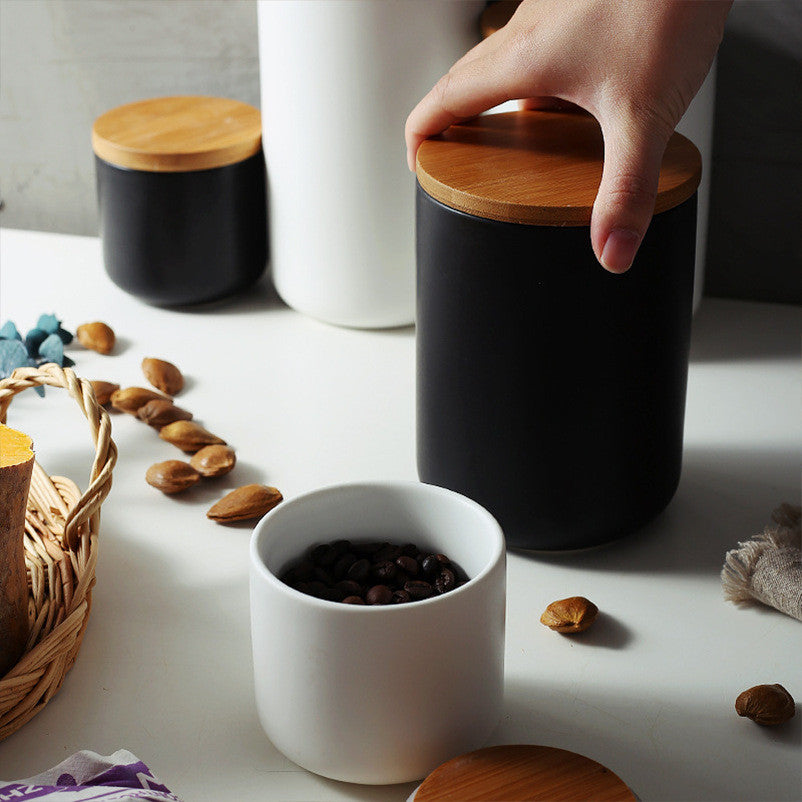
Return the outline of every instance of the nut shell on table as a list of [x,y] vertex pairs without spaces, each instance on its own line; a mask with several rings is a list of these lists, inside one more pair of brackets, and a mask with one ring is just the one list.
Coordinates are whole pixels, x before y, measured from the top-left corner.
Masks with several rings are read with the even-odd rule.
[[92,380],[90,383],[94,391],[96,399],[98,404],[103,405],[109,404],[113,393],[120,389],[120,385],[115,383],[99,380]]
[[209,478],[221,476],[231,471],[236,463],[236,456],[234,450],[226,445],[217,444],[204,447],[194,454],[190,460],[190,464],[203,476]]
[[110,401],[113,407],[118,410],[129,414],[136,415],[141,407],[150,401],[162,399],[166,398],[161,394],[146,388],[138,387],[133,386],[117,390],[112,393],[110,397]]
[[206,446],[215,444],[226,445],[225,441],[210,432],[196,422],[189,420],[178,420],[161,428],[158,434],[161,438],[188,453],[194,453]]
[[795,701],[789,692],[780,684],[765,684],[752,687],[741,693],[736,699],[735,708],[739,716],[748,718],[763,726],[775,726],[791,719],[795,714]]
[[174,404],[171,399],[163,398],[150,400],[138,409],[136,414],[138,418],[154,428],[160,429],[165,426],[176,421],[183,420],[191,420],[193,417],[192,413]]
[[175,494],[186,490],[194,485],[201,479],[201,475],[189,463],[179,460],[169,460],[152,465],[146,472],[146,482],[166,494]]
[[86,348],[102,354],[108,354],[113,350],[116,340],[115,334],[112,328],[105,323],[100,321],[91,322],[79,325],[76,330],[76,336],[80,344]]
[[238,488],[230,492],[207,511],[207,517],[220,523],[231,522],[260,518],[280,503],[284,499],[279,490],[273,487],[256,484],[250,484]]
[[164,360],[153,358],[144,358],[141,365],[144,376],[152,385],[167,395],[174,396],[184,388],[184,377],[180,370],[173,364]]
[[577,596],[556,601],[549,604],[540,619],[541,623],[553,630],[566,634],[576,633],[586,630],[595,620],[598,614],[598,609],[596,605],[584,597]]

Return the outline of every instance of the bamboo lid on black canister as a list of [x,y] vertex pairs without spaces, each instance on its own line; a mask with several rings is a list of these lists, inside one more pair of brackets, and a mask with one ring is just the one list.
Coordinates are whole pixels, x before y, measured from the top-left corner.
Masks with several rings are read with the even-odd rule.
[[256,154],[261,148],[261,118],[259,110],[248,104],[232,99],[202,96],[175,96],[149,99],[116,107],[98,117],[92,127],[92,143],[95,154],[103,160],[119,167],[154,172],[180,172],[211,169],[240,162]]
[[[592,208],[602,176],[604,149],[600,126],[591,115],[579,112],[519,111],[483,115],[464,123],[454,125],[441,134],[422,143],[418,151],[416,170],[419,183],[425,192],[448,207],[480,217],[521,224],[551,226],[589,226]],[[691,141],[675,132],[669,140],[661,167],[654,213],[666,211],[689,199],[697,189],[701,175],[701,155]]]

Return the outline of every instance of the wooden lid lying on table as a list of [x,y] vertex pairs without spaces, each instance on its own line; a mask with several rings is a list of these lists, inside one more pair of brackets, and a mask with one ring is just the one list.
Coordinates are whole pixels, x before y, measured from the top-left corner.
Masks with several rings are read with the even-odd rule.
[[415,802],[488,802],[493,799],[508,802],[526,802],[545,799],[549,802],[574,802],[578,800],[593,800],[597,802],[633,802],[638,799],[619,777],[602,765],[576,753],[546,746],[524,745],[506,745],[481,749],[450,760],[433,771],[418,788],[413,798]]
[[[423,189],[431,196],[449,207],[481,217],[520,224],[564,226],[589,225],[593,203],[601,180],[604,150],[600,126],[592,116],[582,112],[538,111],[485,114],[464,123],[453,125],[441,134],[422,143],[417,154],[417,177]],[[696,190],[701,176],[701,157],[696,147],[682,135],[674,133],[670,139],[662,162],[655,213],[667,211],[691,197]]]
[[101,115],[95,120],[92,131],[92,143],[95,154],[103,160],[115,165],[136,170],[159,172],[180,172],[216,168],[240,162],[256,154],[261,149],[261,119],[259,110],[248,104],[231,99],[201,96],[176,96],[144,100],[117,107]]

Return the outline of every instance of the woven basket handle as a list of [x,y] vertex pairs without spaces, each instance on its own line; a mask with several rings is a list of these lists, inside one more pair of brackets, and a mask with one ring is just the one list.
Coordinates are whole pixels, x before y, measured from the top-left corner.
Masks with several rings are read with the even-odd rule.
[[117,459],[117,449],[111,437],[111,421],[105,409],[98,404],[91,383],[87,380],[78,378],[72,369],[60,367],[54,363],[48,363],[37,368],[23,367],[15,369],[9,378],[0,381],[0,422],[5,422],[9,405],[14,396],[28,388],[45,385],[64,388],[78,404],[89,423],[96,452],[91,471],[89,486],[68,516],[65,525],[64,539],[68,548],[72,549],[76,547],[79,528],[93,516],[99,516],[100,506],[111,489],[112,471]]

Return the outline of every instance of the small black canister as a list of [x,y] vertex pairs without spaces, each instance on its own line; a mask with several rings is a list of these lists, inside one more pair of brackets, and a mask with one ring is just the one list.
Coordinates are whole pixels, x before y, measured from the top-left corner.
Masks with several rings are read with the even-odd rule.
[[259,110],[247,104],[222,97],[182,96],[144,100],[115,108],[98,117],[91,132],[96,164],[100,227],[105,267],[110,278],[124,290],[151,304],[168,306],[200,303],[235,294],[253,283],[264,273],[267,257],[265,164],[261,144],[261,120]]
[[607,272],[597,263],[590,245],[589,221],[603,166],[603,140],[595,119],[583,114],[533,111],[486,115],[452,128],[420,146],[417,169],[417,453],[420,480],[464,492],[496,515],[511,546],[538,549],[569,549],[595,545],[633,532],[658,514],[671,500],[680,477],[693,288],[696,202],[702,160],[693,144],[676,133],[665,150],[654,217],[631,270],[618,276]]

